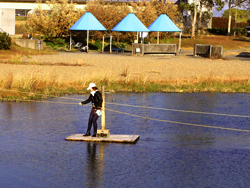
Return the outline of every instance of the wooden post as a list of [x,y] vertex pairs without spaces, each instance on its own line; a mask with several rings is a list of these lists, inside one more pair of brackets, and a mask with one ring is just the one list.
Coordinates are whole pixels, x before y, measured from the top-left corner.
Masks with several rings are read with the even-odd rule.
[[103,102],[102,104],[102,108],[101,123],[101,130],[105,130],[105,86],[102,86],[101,89]]
[[101,129],[98,129],[97,132],[97,137],[103,137],[108,138],[110,137],[110,133],[108,129],[105,129],[105,86],[102,86],[101,89],[102,97],[103,101],[102,108],[101,123]]

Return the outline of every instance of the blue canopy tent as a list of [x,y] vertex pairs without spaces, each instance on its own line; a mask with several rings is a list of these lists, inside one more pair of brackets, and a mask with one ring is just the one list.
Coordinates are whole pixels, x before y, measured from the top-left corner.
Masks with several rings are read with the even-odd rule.
[[[73,24],[73,26],[68,30],[87,30],[87,53],[88,51],[89,34],[89,30],[102,31],[106,31],[107,29],[94,17],[92,13],[88,12],[86,12],[78,21]],[[103,34],[103,38],[102,51],[104,50],[104,32]],[[71,44],[71,31],[70,33],[70,44]],[[70,45],[70,49],[71,49],[71,45]]]
[[111,28],[110,41],[110,54],[112,51],[112,31],[130,32],[137,32],[137,42],[138,40],[138,32],[149,32],[150,30],[146,28],[142,22],[136,17],[134,13],[130,13],[125,17],[112,29]]
[[159,44],[159,32],[180,32],[179,44],[179,48],[180,50],[181,35],[181,31],[169,18],[166,14],[162,14],[147,28],[151,31],[149,32],[158,32],[157,35],[157,44]]

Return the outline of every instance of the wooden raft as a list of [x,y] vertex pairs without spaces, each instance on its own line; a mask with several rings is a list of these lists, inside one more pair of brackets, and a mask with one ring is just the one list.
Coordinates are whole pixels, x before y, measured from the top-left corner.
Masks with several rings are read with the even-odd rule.
[[83,136],[83,134],[75,134],[66,138],[67,141],[83,141],[100,142],[108,142],[125,143],[129,143],[133,144],[137,142],[138,141],[140,136],[138,135],[111,135],[107,138],[103,137],[99,137]]

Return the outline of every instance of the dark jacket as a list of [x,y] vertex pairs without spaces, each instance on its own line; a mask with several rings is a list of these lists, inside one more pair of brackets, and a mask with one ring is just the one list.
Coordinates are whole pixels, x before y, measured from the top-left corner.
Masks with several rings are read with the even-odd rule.
[[102,94],[98,91],[96,91],[94,95],[94,97],[91,93],[88,99],[84,101],[80,102],[83,104],[86,104],[90,102],[92,102],[93,107],[95,107],[97,109],[101,109],[102,107],[102,101],[103,103]]

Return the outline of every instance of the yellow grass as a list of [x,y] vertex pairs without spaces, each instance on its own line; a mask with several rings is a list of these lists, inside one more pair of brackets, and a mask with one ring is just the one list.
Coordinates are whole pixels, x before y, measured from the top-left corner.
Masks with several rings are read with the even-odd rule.
[[[22,48],[13,45],[9,51],[0,50],[0,89],[23,91],[30,91],[35,93],[52,94],[57,94],[71,88],[69,92],[80,92],[84,91],[90,82],[96,82],[99,86],[104,83],[109,91],[142,91],[185,92],[249,92],[250,78],[250,65],[248,61],[232,60],[234,61],[218,59],[216,60],[201,58],[193,58],[189,56],[142,56],[144,57],[115,54],[89,53],[63,52],[39,51]],[[0,98],[11,97],[20,97],[20,94],[6,91],[0,91]],[[162,86],[153,87],[155,83]],[[214,84],[226,85],[222,87]],[[230,52],[233,54],[238,52]],[[213,40],[211,38],[211,45]],[[152,85],[152,89],[147,89],[151,87]]]
[[[150,56],[138,57],[128,56],[122,55],[74,53],[59,53],[61,54],[53,55],[33,56],[29,58],[24,58],[22,59],[29,62],[38,61],[39,59],[40,64],[46,63],[43,65],[34,65],[0,64],[0,80],[2,80],[1,88],[16,88],[28,90],[34,90],[45,87],[50,86],[61,88],[73,87],[78,88],[87,87],[90,82],[104,82],[108,83],[115,82],[123,82],[127,83],[134,82],[142,83],[144,85],[151,82],[158,83],[165,83],[181,85],[186,84],[194,84],[206,82],[211,82],[217,80],[221,82],[248,80],[250,77],[250,66],[249,62],[243,61],[234,61],[214,60],[199,58],[180,58],[172,56],[172,58],[156,57],[148,57]],[[82,66],[60,66],[62,62],[74,65],[76,63]],[[55,66],[49,66],[45,64],[49,62]]]
[[224,50],[228,50],[245,48],[250,46],[250,40],[246,37],[242,37],[224,36],[217,36],[213,35],[209,36],[209,35],[207,36],[196,36],[196,38],[195,39],[185,38],[182,39],[182,47],[185,48],[193,48],[194,44],[206,44],[215,45],[219,45],[223,46]]

